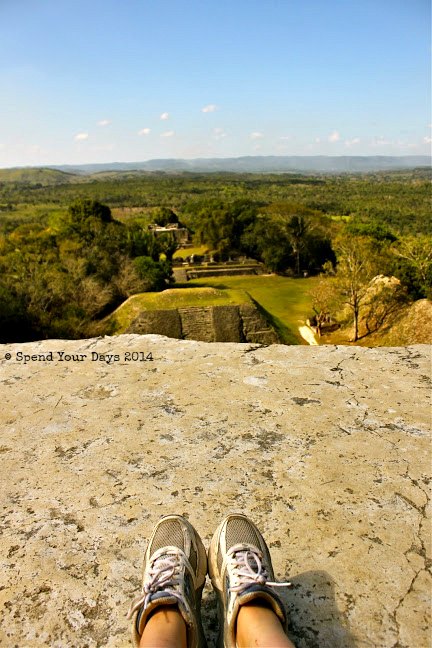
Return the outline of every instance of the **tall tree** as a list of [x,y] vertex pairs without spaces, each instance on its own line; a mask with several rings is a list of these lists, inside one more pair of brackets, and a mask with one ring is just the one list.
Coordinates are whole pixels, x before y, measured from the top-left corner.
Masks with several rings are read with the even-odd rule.
[[373,269],[369,245],[367,239],[359,237],[353,238],[341,238],[336,244],[337,263],[336,284],[337,289],[341,296],[343,301],[349,308],[352,312],[353,318],[353,342],[359,340],[359,323],[361,307],[366,300],[368,287],[370,281],[373,275]]
[[295,273],[298,277],[300,274],[300,265],[301,255],[307,244],[307,237],[311,227],[310,220],[301,214],[294,214],[289,220],[286,225],[287,232],[291,243],[295,260]]

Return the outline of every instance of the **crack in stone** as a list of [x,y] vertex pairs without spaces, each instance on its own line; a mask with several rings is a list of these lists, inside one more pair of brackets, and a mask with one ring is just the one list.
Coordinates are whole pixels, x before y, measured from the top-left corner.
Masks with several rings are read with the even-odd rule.
[[427,571],[423,568],[416,571],[413,577],[408,589],[404,595],[400,599],[394,610],[390,615],[390,617],[395,624],[397,631],[398,638],[395,644],[390,648],[410,648],[400,642],[400,625],[397,619],[397,616],[399,609],[409,595],[414,590],[414,586],[415,582],[419,576],[422,572]]

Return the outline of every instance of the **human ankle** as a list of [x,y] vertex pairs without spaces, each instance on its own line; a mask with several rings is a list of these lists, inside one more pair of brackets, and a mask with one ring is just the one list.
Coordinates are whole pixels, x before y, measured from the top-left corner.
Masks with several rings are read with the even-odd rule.
[[153,611],[147,620],[140,642],[140,648],[171,648],[175,647],[182,648],[186,648],[187,644],[187,626],[177,606],[166,605],[158,607]]
[[241,606],[237,615],[236,632],[236,642],[239,648],[248,648],[252,645],[258,648],[294,648],[285,633],[279,618],[264,599],[256,599]]

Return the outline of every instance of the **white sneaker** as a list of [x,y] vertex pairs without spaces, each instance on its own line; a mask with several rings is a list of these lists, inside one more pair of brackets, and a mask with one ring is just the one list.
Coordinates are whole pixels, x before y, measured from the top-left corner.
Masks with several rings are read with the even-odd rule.
[[200,605],[207,569],[206,552],[200,537],[192,525],[181,515],[167,515],[158,522],[153,531],[144,558],[142,593],[132,602],[127,617],[133,619],[132,630],[133,644],[138,647],[148,617],[157,607],[169,605],[177,606],[187,626],[188,648],[202,648],[205,644],[200,615]]
[[220,644],[225,648],[236,648],[236,621],[240,606],[260,598],[276,613],[284,628],[287,622],[283,604],[272,588],[282,586],[289,586],[290,583],[274,583],[274,575],[269,550],[259,530],[244,514],[231,514],[225,518],[214,534],[208,554],[209,575],[218,597],[220,616],[223,621],[220,633]]

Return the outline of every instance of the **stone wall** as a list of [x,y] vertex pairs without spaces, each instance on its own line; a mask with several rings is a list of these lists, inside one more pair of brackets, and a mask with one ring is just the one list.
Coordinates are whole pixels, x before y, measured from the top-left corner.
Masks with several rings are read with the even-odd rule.
[[261,275],[264,273],[263,267],[257,264],[251,267],[243,267],[235,268],[227,266],[228,267],[199,267],[201,266],[186,268],[187,280],[197,279],[206,277],[231,276]]
[[[126,610],[139,589],[142,558],[147,536],[160,515],[174,511],[188,516],[208,545],[214,529],[228,512],[244,511],[259,525],[270,547],[277,579],[293,581],[293,588],[282,591],[290,619],[290,634],[298,648],[429,647],[430,559],[430,347],[388,348],[270,346],[265,348],[249,344],[211,344],[153,336],[125,335],[117,337],[77,341],[52,340],[0,347],[1,411],[1,496],[0,645],[10,648],[123,647],[130,645]],[[208,584],[203,598],[203,617],[210,648],[215,648],[217,626],[215,597]]]
[[140,312],[133,322],[128,331],[139,334],[159,334],[162,332],[166,337],[182,339],[183,335],[182,330],[182,323],[178,309],[165,309],[153,311],[149,310]]
[[210,342],[250,342],[262,344],[274,344],[280,341],[278,335],[271,325],[253,304],[243,304],[241,305],[209,306],[150,311],[142,311],[127,329],[126,333],[152,334],[157,333],[173,338]]

